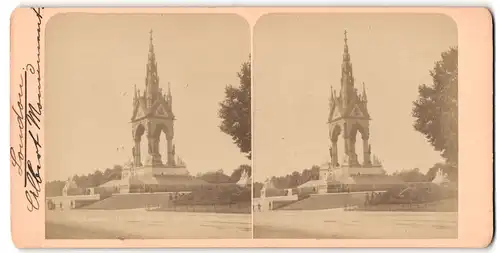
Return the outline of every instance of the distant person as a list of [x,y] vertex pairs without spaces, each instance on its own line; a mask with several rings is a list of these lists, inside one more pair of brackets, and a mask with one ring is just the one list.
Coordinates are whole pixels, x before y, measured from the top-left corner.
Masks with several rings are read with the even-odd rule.
[[261,211],[261,204],[259,202],[258,207],[258,211]]
[[269,202],[269,210],[272,210],[272,202]]
[[365,204],[364,202],[365,207],[368,206],[368,205],[370,201],[370,197],[368,193],[365,193]]

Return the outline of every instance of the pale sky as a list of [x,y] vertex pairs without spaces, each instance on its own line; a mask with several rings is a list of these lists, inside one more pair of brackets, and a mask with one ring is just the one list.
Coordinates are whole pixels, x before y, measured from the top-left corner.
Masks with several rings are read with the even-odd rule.
[[[222,14],[142,15],[62,14],[50,19],[46,29],[45,119],[47,180],[65,179],[75,174],[87,174],[99,169],[111,168],[114,164],[122,164],[130,159],[133,143],[131,126],[133,85],[137,83],[137,88],[144,90],[149,40],[149,32],[152,28],[161,89],[167,90],[167,82],[171,83],[174,113],[177,119],[174,125],[176,152],[186,163],[191,174],[222,169],[229,174],[240,165],[252,163],[239,150],[230,137],[219,130],[218,103],[223,100],[225,85],[240,85],[236,74],[240,69],[242,63],[247,60],[250,52],[250,30],[245,20],[239,16]],[[163,134],[159,143],[163,161],[166,161],[166,141]],[[145,139],[143,135],[142,150],[142,160],[147,152]],[[116,150],[123,145],[123,150]]]
[[[329,161],[329,140],[327,120],[329,108],[330,85],[339,92],[345,28],[348,32],[348,42],[356,88],[360,89],[365,81],[368,98],[368,109],[372,119],[370,123],[370,142],[372,146],[372,154],[377,154],[388,173],[403,169],[419,168],[424,172],[435,163],[442,161],[441,157],[426,140],[424,136],[413,129],[412,103],[418,96],[418,88],[420,84],[432,82],[429,72],[441,57],[440,53],[457,44],[457,27],[452,19],[444,15],[412,14],[277,14],[261,17],[254,30],[254,86],[253,91],[254,113],[254,130],[253,173],[255,181],[262,181],[268,177],[285,175],[296,170],[300,171]],[[358,134],[356,146],[358,157],[362,163],[362,141]],[[341,159],[343,142],[338,141],[338,150]]]

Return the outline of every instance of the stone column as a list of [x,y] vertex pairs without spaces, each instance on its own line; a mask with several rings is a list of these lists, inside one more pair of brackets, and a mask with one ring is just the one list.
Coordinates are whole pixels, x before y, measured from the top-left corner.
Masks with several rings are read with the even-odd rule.
[[156,165],[161,164],[161,158],[158,152],[157,146],[158,140],[159,139],[152,136],[149,136],[148,139],[148,154],[151,159],[151,164],[147,164],[150,165]]
[[140,144],[141,140],[140,139],[136,139],[134,140],[135,144],[133,148],[133,150],[134,166],[138,167],[142,166],[141,159],[141,155]]
[[351,146],[352,144],[350,139],[348,138],[350,137],[344,137],[344,156],[341,164],[344,165],[350,165],[351,157]]
[[[350,157],[351,143],[349,138],[348,137],[344,137],[344,160],[346,156],[348,158]],[[344,162],[343,160],[342,162]]]
[[155,138],[154,144],[154,148],[155,160],[157,164],[162,164],[160,151],[159,148],[159,140],[160,142],[159,138]]
[[173,146],[172,142],[173,138],[168,138],[167,136],[167,165],[173,166],[174,164],[175,166],[175,160]]
[[338,161],[338,156],[337,143],[337,139],[336,137],[333,141],[332,139],[332,146],[330,147],[330,151],[331,163],[332,167],[336,167],[339,162]]
[[371,162],[370,155],[371,157],[371,148],[368,142],[368,136],[363,136],[363,146],[364,156],[364,160],[363,164],[366,166],[371,166],[372,163]]
[[356,136],[354,136],[349,139],[350,141],[350,149],[349,151],[350,165],[358,165],[359,163],[357,157],[355,145],[356,141]]

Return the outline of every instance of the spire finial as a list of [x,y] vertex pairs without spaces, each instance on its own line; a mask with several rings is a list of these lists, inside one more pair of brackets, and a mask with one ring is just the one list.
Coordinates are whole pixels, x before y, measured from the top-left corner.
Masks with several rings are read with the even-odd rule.
[[348,53],[348,50],[347,39],[348,41],[347,36],[347,31],[345,28],[344,33],[344,53]]
[[332,106],[334,99],[333,87],[331,84],[330,89],[330,94],[331,92],[330,97],[330,103]]
[[362,97],[365,102],[367,100],[367,96],[365,87],[365,83],[364,82],[362,83],[363,87],[362,86],[363,90]]
[[151,54],[155,53],[153,51],[154,44],[153,46],[153,31],[154,30],[150,29],[150,43],[149,47],[150,53]]

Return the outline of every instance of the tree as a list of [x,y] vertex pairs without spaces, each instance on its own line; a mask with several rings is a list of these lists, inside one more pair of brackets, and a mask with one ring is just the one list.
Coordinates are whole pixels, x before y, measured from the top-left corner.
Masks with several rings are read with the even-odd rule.
[[261,191],[264,185],[263,183],[259,182],[254,182],[253,185],[252,190],[253,188],[253,197],[255,198],[259,198],[261,195]]
[[91,180],[91,186],[96,187],[108,181],[104,178],[104,175],[102,171],[98,170],[96,170],[91,176],[90,182]]
[[434,82],[430,85],[423,84],[418,87],[419,99],[413,102],[413,109],[412,114],[416,119],[413,126],[418,131],[422,133],[435,150],[441,152],[441,156],[451,165],[458,166],[458,69],[458,47],[453,47],[442,53],[442,59],[435,63],[434,69],[429,72]]
[[421,171],[417,168],[416,168],[409,170],[405,170],[394,172],[393,175],[398,177],[405,182],[422,182],[429,181],[427,176],[420,172]]
[[201,175],[199,178],[209,183],[228,183],[230,179],[230,178],[228,175],[224,174],[223,170],[218,170],[214,172],[207,172]]
[[442,169],[442,172],[446,174],[448,179],[453,182],[457,182],[458,178],[458,172],[456,167],[449,164],[437,163],[427,171],[426,176],[428,180],[428,181],[432,181],[435,177],[438,170]]
[[46,197],[62,196],[62,191],[66,183],[65,181],[55,180],[57,181],[51,181],[46,183]]
[[243,164],[238,167],[238,168],[233,171],[230,177],[231,177],[230,182],[238,182],[240,179],[243,172],[244,171],[246,171],[248,176],[251,176],[251,166],[246,164]]
[[312,176],[311,180],[319,180],[320,173],[319,172],[320,167],[316,165],[313,165],[311,168]]
[[240,84],[239,87],[234,87],[230,85],[226,86],[225,91],[225,99],[220,103],[219,116],[222,120],[222,121],[219,127],[221,131],[231,136],[234,142],[240,149],[242,153],[246,154],[247,158],[251,160],[251,65],[250,60],[242,64],[241,69],[237,74],[240,80]]

